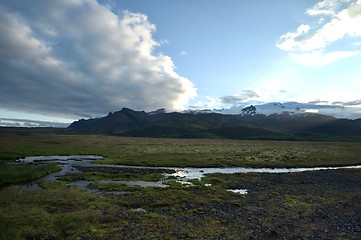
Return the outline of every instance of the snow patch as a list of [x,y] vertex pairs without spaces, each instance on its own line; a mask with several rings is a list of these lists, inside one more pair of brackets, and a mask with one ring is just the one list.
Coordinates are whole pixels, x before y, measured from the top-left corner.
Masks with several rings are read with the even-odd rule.
[[[282,114],[286,112],[292,115],[300,115],[315,114],[315,113],[324,115],[331,116],[338,118],[355,119],[361,118],[361,107],[350,106],[332,105],[323,105],[311,103],[285,102],[286,103],[275,102],[263,104],[255,105],[244,105],[234,106],[230,108],[224,109],[217,109],[209,110],[211,109],[199,110],[187,110],[182,113],[202,114],[215,113],[229,115],[235,115],[239,114],[244,115],[251,115],[260,114],[268,116],[274,114]],[[254,106],[255,110],[252,110]]]

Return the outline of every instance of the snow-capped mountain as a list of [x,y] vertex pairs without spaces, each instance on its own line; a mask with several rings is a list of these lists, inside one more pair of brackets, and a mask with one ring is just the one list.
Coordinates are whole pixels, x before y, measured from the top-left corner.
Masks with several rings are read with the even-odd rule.
[[337,118],[356,119],[361,118],[361,107],[357,107],[336,105],[321,105],[309,103],[288,102],[284,103],[276,102],[263,104],[255,105],[247,105],[249,106],[241,105],[225,109],[203,110],[188,110],[184,113],[202,114],[207,113],[234,114],[249,115],[262,114],[267,116],[273,114],[280,114],[286,112],[297,115],[304,115],[310,113],[316,113],[324,115],[333,116]]
[[268,115],[277,113],[279,114],[285,112],[296,114],[318,113],[319,114],[333,116],[337,118],[341,118],[354,119],[361,118],[361,108],[353,107],[348,107],[336,105],[319,105],[307,103],[289,102],[284,103],[269,103],[261,105],[255,105],[256,113],[261,114]]

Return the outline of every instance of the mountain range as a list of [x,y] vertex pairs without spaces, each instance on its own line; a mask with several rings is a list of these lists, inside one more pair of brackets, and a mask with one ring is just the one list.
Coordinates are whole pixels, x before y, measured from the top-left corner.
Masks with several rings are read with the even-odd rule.
[[[251,113],[258,114],[269,115],[279,113],[288,112],[292,114],[313,113],[318,113],[324,115],[333,116],[337,118],[354,119],[361,118],[361,107],[353,106],[349,106],[326,104],[308,103],[288,102],[284,103],[276,102],[262,104],[251,106],[255,107],[254,112]],[[200,110],[188,110],[185,112],[198,112],[209,113],[232,114],[244,114],[244,108],[246,108],[246,105],[242,105],[238,106],[234,106],[230,108],[226,109]]]
[[68,128],[69,132],[87,134],[106,134],[123,136],[142,137],[165,137],[188,138],[216,138],[239,139],[263,139],[286,140],[336,140],[357,141],[361,140],[361,119],[355,118],[356,114],[353,114],[353,119],[340,118],[320,113],[332,110],[338,112],[343,116],[348,114],[347,109],[337,106],[330,106],[317,108],[311,104],[302,104],[291,102],[289,103],[271,103],[263,105],[253,105],[239,109],[215,110],[189,110],[181,112],[175,112],[167,113],[163,108],[153,112],[135,111],[128,108],[124,108],[119,111],[110,113],[106,116],[87,120],[83,119],[73,122]]

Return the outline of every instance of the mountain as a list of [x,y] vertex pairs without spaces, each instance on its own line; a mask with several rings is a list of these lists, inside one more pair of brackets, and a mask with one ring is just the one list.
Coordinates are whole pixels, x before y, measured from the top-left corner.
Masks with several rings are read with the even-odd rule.
[[[289,102],[283,103],[277,102],[269,103],[249,106],[245,105],[234,106],[230,108],[226,109],[200,110],[189,110],[184,112],[189,112],[191,111],[199,113],[208,113],[231,114],[260,114],[267,115],[276,114],[281,114],[286,111],[292,114],[315,113],[326,115],[333,116],[337,118],[356,119],[361,118],[361,107],[352,106],[332,105],[322,105],[315,103],[307,103]],[[250,106],[255,108],[250,112],[246,112],[250,110]]]
[[[288,110],[289,105],[270,105],[261,107],[252,105],[241,109],[239,114],[225,114],[215,113],[211,111],[192,111],[167,113],[162,109],[153,112],[135,111],[125,107],[121,111],[110,113],[106,116],[101,118],[75,121],[68,128],[71,132],[90,134],[104,134],[139,137],[166,137],[189,138],[216,138],[239,139],[272,139],[295,140],[361,140],[361,119],[354,120],[346,119],[339,119],[335,117],[300,110],[272,113],[269,109],[273,108],[278,109],[280,108]],[[271,114],[260,114],[263,111]]]

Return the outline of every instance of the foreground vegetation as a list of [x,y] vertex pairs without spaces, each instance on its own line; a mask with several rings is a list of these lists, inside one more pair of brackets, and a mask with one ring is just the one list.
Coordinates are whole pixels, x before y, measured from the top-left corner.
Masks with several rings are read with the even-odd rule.
[[4,164],[0,164],[0,186],[9,184],[11,183],[24,182],[32,180],[35,180],[39,178],[47,175],[53,172],[57,172],[61,169],[58,165],[54,164],[39,165],[19,164],[6,164],[2,163]]
[[[361,170],[356,170],[328,171],[286,174],[237,174],[229,175],[215,174],[208,177],[194,186],[188,187],[172,184],[167,188],[154,188],[128,187],[119,185],[119,189],[113,184],[93,185],[103,192],[99,194],[91,194],[63,182],[44,182],[41,190],[23,191],[17,186],[8,187],[0,191],[0,239],[359,239],[361,228],[361,204],[359,200],[361,196]],[[241,195],[226,191],[227,188],[248,188],[248,195]],[[212,186],[206,187],[201,183],[212,182]],[[115,190],[121,190],[123,194],[111,194]]]
[[[0,239],[196,239],[359,239],[361,232],[361,169],[323,171],[283,174],[211,174],[199,181],[194,179],[193,186],[185,186],[174,181],[169,182],[167,188],[139,187],[131,187],[111,181],[129,180],[157,181],[165,176],[156,171],[119,170],[97,167],[78,169],[82,172],[67,175],[61,178],[59,182],[43,182],[39,190],[23,190],[19,186],[8,184],[31,179],[59,169],[57,165],[17,164],[7,162],[23,156],[91,154],[105,156],[99,163],[163,166],[237,166],[278,167],[352,165],[361,164],[361,143],[291,142],[259,141],[160,139],[126,138],[106,136],[43,134],[27,132],[2,132],[0,136],[0,229]],[[72,185],[73,181],[86,180],[91,182],[90,187],[98,192],[91,193]],[[227,191],[227,189],[248,189],[248,195],[241,195]]]

